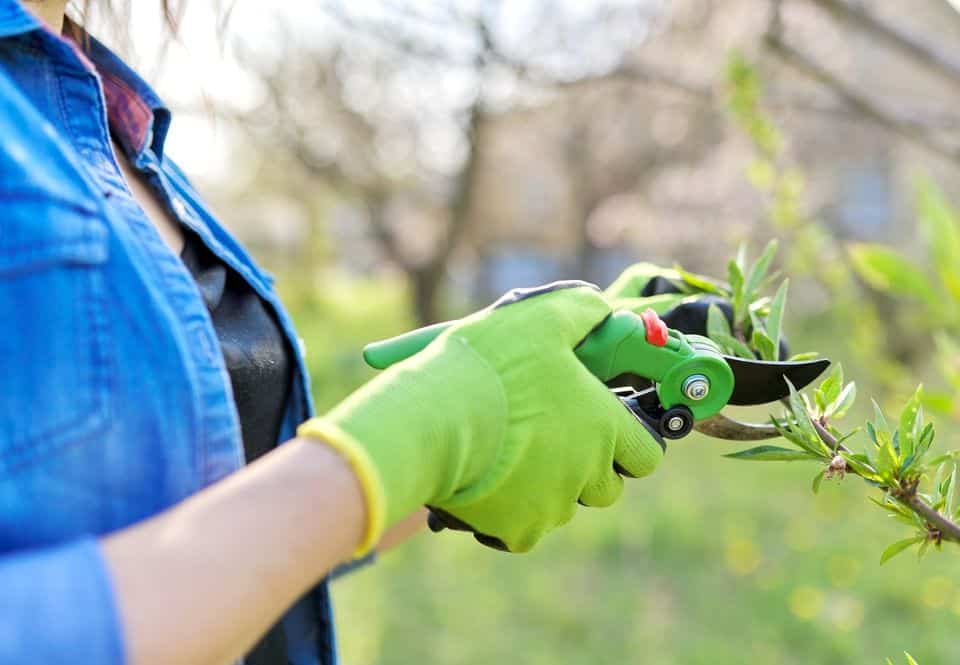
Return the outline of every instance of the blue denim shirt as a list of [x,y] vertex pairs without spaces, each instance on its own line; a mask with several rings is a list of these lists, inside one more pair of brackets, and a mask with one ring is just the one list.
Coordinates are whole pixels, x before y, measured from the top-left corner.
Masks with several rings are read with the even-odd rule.
[[[209,212],[180,170],[162,151],[171,116],[152,90],[103,46],[92,40],[87,54],[39,24],[16,0],[0,0],[0,373],[0,663],[124,663],[123,628],[96,537],[147,518],[231,473],[243,464],[241,438],[229,380],[208,312],[187,269],[165,244],[126,188],[108,138],[112,129],[133,165],[149,180],[172,213],[273,306],[297,356],[298,376],[287,407],[281,441],[288,439],[312,409],[303,360],[292,327],[265,274]],[[283,621],[292,663],[332,665],[336,661],[328,589],[324,582],[293,607]]]

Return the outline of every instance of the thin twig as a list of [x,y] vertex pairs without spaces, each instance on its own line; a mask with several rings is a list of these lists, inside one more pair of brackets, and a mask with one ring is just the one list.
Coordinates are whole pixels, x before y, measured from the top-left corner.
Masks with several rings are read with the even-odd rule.
[[960,542],[960,527],[941,513],[935,510],[924,502],[915,492],[904,499],[905,503],[911,507],[916,513],[925,519],[928,524],[936,528],[943,539],[955,542]]
[[845,447],[841,445],[838,441],[823,425],[819,420],[819,419],[811,417],[810,420],[821,439],[833,452],[851,452]]
[[[933,527],[939,532],[941,539],[960,543],[960,527],[946,516],[936,510],[921,499],[916,492],[916,486],[908,491],[898,491],[884,488],[912,509],[925,520],[927,524]],[[850,452],[815,418],[811,417],[810,420],[823,442],[835,452]],[[847,473],[858,475],[854,469],[847,467]]]

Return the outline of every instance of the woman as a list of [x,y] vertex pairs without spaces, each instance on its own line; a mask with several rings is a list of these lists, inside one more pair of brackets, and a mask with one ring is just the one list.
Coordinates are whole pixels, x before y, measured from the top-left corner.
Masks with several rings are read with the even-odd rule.
[[529,550],[545,532],[571,519],[578,504],[606,507],[619,497],[623,480],[612,468],[637,477],[651,473],[662,455],[661,445],[570,353],[612,310],[607,298],[586,284],[569,282],[511,296],[455,326],[424,351],[390,369],[321,418],[312,418],[309,390],[294,331],[267,278],[216,220],[163,150],[170,114],[150,88],[103,46],[64,18],[64,1],[0,0],[0,351],[0,590],[0,663],[228,663],[245,656],[248,663],[335,663],[335,645],[325,579],[335,567],[409,531],[402,522],[428,504],[514,552]]

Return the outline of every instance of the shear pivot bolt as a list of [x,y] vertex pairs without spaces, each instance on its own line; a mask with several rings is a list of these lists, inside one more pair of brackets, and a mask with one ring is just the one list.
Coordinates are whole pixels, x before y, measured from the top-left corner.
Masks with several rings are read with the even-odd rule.
[[685,396],[690,399],[696,401],[702,400],[708,395],[710,384],[708,378],[701,374],[695,374],[686,378],[682,385],[682,390]]
[[678,416],[669,419],[667,423],[667,428],[672,432],[677,432],[683,429],[686,423],[683,419]]

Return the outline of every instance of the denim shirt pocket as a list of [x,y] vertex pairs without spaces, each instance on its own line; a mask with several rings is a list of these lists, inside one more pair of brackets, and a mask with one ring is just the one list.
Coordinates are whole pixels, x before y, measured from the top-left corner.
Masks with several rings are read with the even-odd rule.
[[62,446],[91,444],[107,425],[108,355],[103,267],[108,257],[107,227],[95,212],[39,194],[0,191],[0,344],[0,479],[47,457]]

